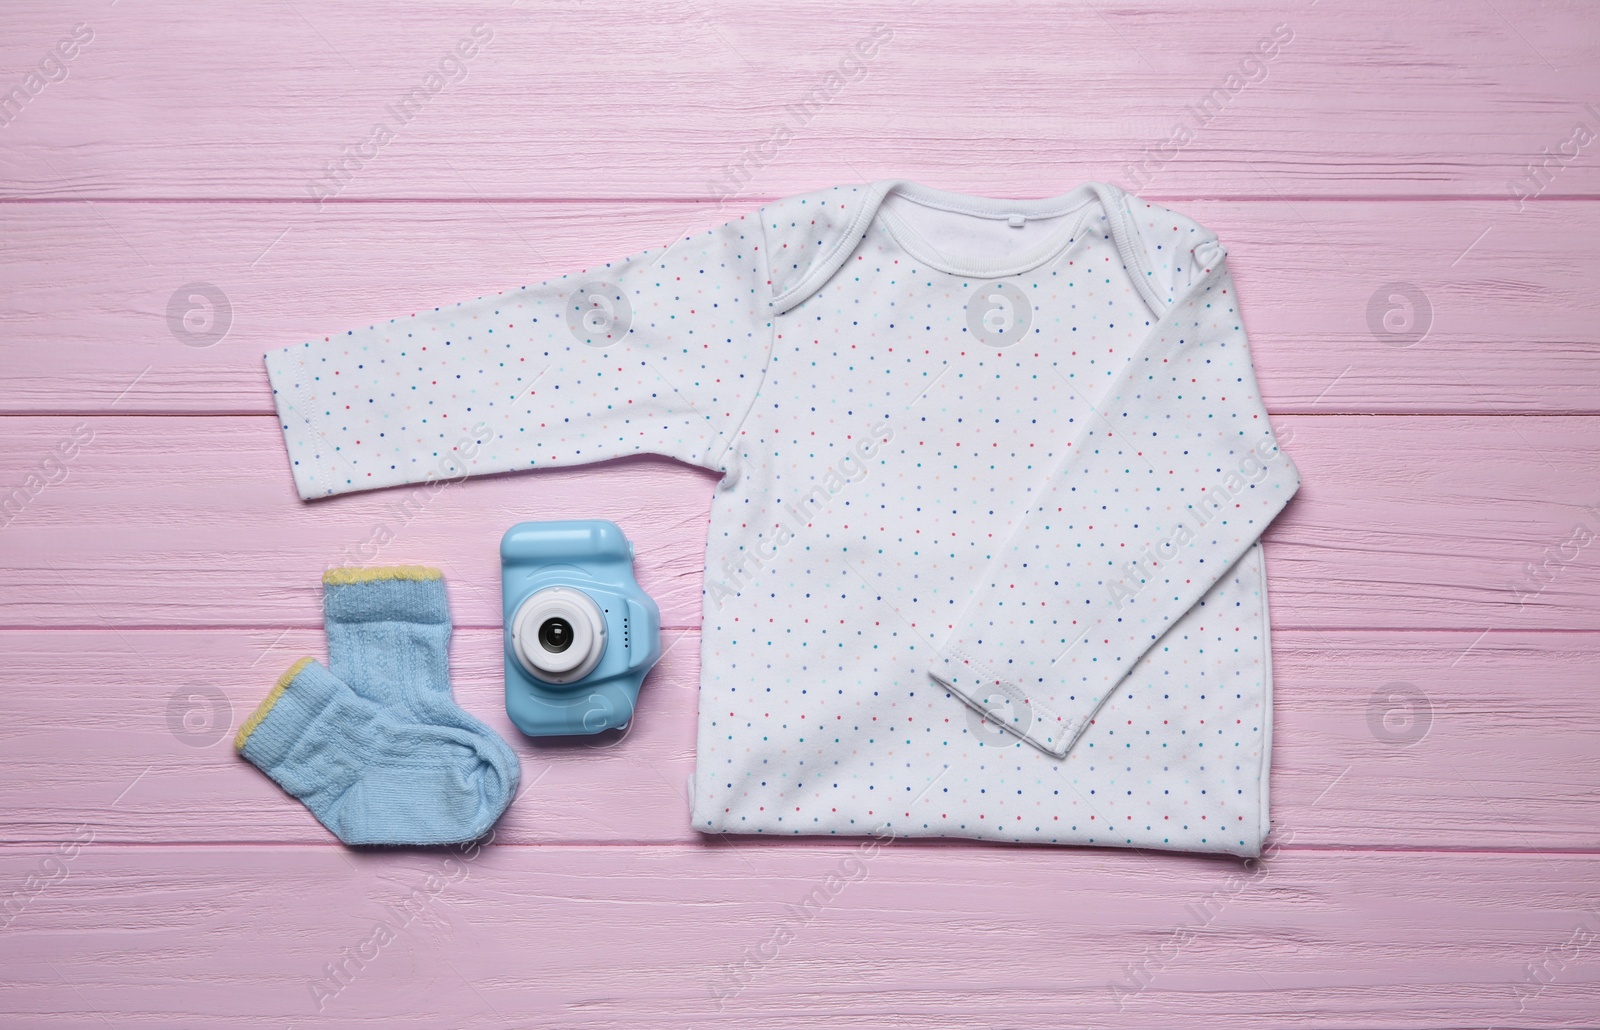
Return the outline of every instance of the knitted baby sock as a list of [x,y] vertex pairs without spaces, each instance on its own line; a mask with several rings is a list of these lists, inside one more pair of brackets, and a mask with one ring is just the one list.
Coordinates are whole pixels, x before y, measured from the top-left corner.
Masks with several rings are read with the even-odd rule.
[[521,767],[515,753],[494,730],[459,707],[452,696],[447,657],[452,625],[441,571],[419,565],[375,568],[338,568],[324,574],[324,612],[331,672],[365,698],[413,720],[466,732],[479,740],[481,751],[508,784],[507,803],[515,793]]
[[357,694],[314,660],[305,657],[290,668],[240,730],[234,744],[239,753],[307,806],[320,822],[346,844],[442,844],[472,841],[484,834],[504,810],[514,788],[474,735],[452,727],[414,722]]

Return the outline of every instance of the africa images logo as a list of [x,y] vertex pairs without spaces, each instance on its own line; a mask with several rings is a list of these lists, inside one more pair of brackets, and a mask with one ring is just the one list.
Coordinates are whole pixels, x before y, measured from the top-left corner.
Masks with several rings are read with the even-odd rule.
[[631,307],[624,292],[617,284],[605,281],[594,281],[582,284],[569,295],[566,308],[568,326],[574,336],[581,342],[589,346],[603,348],[619,341],[631,329],[632,319]]
[[972,292],[967,303],[967,321],[970,332],[984,343],[997,348],[1004,348],[1023,338],[1031,328],[1033,309],[1027,294],[1019,287],[1010,282],[985,283]]

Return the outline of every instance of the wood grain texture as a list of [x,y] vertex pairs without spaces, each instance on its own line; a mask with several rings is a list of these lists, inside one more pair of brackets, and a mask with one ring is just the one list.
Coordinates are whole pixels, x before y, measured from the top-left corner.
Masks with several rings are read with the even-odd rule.
[[[259,0],[230,5],[226,23],[194,18],[180,0],[68,13],[40,4],[9,20],[4,65],[21,72],[79,20],[96,31],[64,81],[47,87],[15,120],[0,158],[4,197],[309,198],[327,163],[370,141],[380,120],[396,131],[338,195],[342,198],[666,197],[707,200],[727,181],[780,197],[815,187],[818,168],[860,179],[906,175],[970,192],[1056,193],[1063,182],[1117,177],[1156,150],[1149,185],[1165,195],[1509,196],[1508,185],[1600,102],[1599,26],[1584,6],[1510,0],[1487,4],[1357,2],[1279,5],[1234,0],[1197,9],[1180,2],[1062,6],[1042,0],[994,7],[933,0],[918,3],[655,3],[617,7],[568,1],[436,4],[401,15],[372,0],[323,11]],[[493,31],[492,42],[409,122],[387,113],[477,23]],[[1600,161],[1565,161],[1546,193],[1600,194]],[[893,35],[852,79],[825,80],[880,21]],[[1280,24],[1293,36],[1274,61],[1244,66]],[[1201,118],[1187,112],[1220,89],[1231,91]],[[785,109],[811,99],[815,109],[799,118]],[[779,125],[795,138],[775,144]]]
[[[311,626],[320,624],[320,574],[331,565],[409,562],[441,566],[451,582],[458,626],[497,626],[501,620],[497,540],[515,521],[591,517],[613,519],[637,542],[640,581],[661,606],[665,626],[698,626],[712,473],[648,456],[589,466],[459,480],[433,492],[402,487],[303,503],[296,498],[275,419],[268,417],[121,417],[0,419],[0,483],[23,483],[73,433],[93,435],[54,483],[42,487],[0,533],[11,554],[8,587],[0,597],[0,626],[184,625]],[[1305,477],[1301,491],[1266,534],[1272,614],[1275,626],[1473,629],[1592,629],[1600,625],[1600,548],[1569,546],[1576,526],[1600,537],[1600,417],[1285,417],[1278,421],[1280,440]]]
[[[636,1025],[758,1028],[932,1026],[1565,1027],[1586,1025],[1600,1001],[1600,969],[1573,937],[1598,927],[1595,856],[1413,855],[1281,851],[1254,866],[1191,857],[947,846],[891,841],[866,852],[852,845],[575,848],[487,847],[468,860],[438,854],[339,852],[324,848],[130,848],[94,841],[81,848],[0,939],[6,1005],[22,1026],[90,1026],[109,1013],[120,1026],[607,1027]],[[48,853],[11,847],[0,854],[0,877],[21,879]]]
[[[1600,634],[1507,632],[1492,634],[1287,631],[1275,635],[1274,823],[1294,829],[1293,848],[1570,850],[1600,848],[1600,823],[1592,815],[1600,789],[1600,756],[1592,746],[1600,715],[1582,699],[1596,688]],[[320,629],[0,631],[10,688],[0,699],[0,745],[12,774],[0,780],[0,841],[40,843],[71,838],[73,827],[86,822],[102,842],[147,844],[167,842],[328,844],[330,837],[308,814],[231,751],[231,737],[284,668],[302,655],[324,656]],[[647,679],[631,731],[584,741],[536,741],[517,734],[504,713],[500,631],[458,631],[452,649],[453,686],[458,701],[512,742],[522,762],[525,790],[498,826],[499,840],[517,843],[695,844],[705,839],[688,827],[684,785],[693,768],[700,635],[684,629],[665,634],[663,660]],[[69,751],[82,757],[64,768],[59,757]]]
[[[0,1023],[7,1027],[990,1027],[1600,1027],[1600,750],[1600,246],[1600,17],[1573,0],[1050,3],[657,2],[621,7],[566,0],[393,5],[245,0],[215,14],[172,0],[88,4],[11,3],[0,36],[0,827]],[[1110,180],[1216,228],[1230,249],[1265,398],[1306,485],[1267,537],[1276,680],[1270,857],[1260,863],[1159,854],[927,841],[886,843],[706,839],[688,830],[683,780],[692,772],[709,474],[650,457],[459,483],[408,509],[404,489],[304,505],[295,499],[260,360],[263,351],[398,313],[543,279],[668,241],[795,192],[889,176],[992,196],[1053,196],[1089,179]],[[457,696],[519,750],[527,788],[481,854],[344,848],[229,748],[228,736],[294,657],[321,653],[320,571],[352,560],[442,565],[457,626],[451,661]],[[617,738],[538,743],[513,733],[502,711],[496,539],[515,520],[610,517],[638,541],[640,574],[670,626],[632,731]],[[494,35],[456,80],[403,120],[393,109],[479,23]],[[194,283],[215,284],[231,305],[226,335],[209,346],[172,328]],[[1410,283],[1428,304],[1427,335],[1411,346],[1373,324]],[[892,33],[858,75],[840,60],[880,22]],[[94,33],[58,75],[44,60],[80,24]],[[4,99],[32,71],[51,78],[21,107]],[[1293,36],[1260,66],[1244,62],[1280,26]],[[380,120],[396,135],[370,150]]]
[[[720,213],[710,204],[639,203],[343,204],[320,208],[278,204],[33,204],[8,206],[8,245],[0,254],[0,317],[19,345],[0,383],[0,412],[153,412],[268,413],[272,406],[260,359],[264,352],[399,314],[535,282],[674,240],[757,207],[753,197]],[[1593,239],[1600,235],[1600,213],[1589,203],[1541,202],[1520,213],[1510,202],[1305,202],[1271,198],[1254,201],[1195,201],[1182,209],[1218,233],[1230,249],[1266,402],[1278,413],[1600,413],[1600,293],[1594,289]],[[190,345],[168,326],[169,301],[196,280],[216,284],[232,304],[225,338],[208,346]],[[1375,296],[1386,311],[1394,281],[1415,283],[1430,305],[1427,335],[1417,343],[1372,329],[1367,311]],[[1063,179],[1040,189],[1055,194],[1077,183]]]

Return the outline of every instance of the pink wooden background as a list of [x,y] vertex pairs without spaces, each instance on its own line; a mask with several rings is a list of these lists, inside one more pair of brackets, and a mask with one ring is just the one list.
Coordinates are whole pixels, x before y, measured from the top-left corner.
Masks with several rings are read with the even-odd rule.
[[[574,0],[432,4],[11,2],[0,15],[0,90],[38,88],[0,127],[0,490],[14,498],[0,538],[0,1026],[551,1027],[1069,1026],[1546,1027],[1600,1024],[1600,9],[1575,2],[1119,2],[599,4]],[[306,506],[295,498],[260,359],[263,351],[414,308],[526,283],[652,245],[798,191],[893,175],[963,192],[1039,197],[1105,178],[1194,215],[1229,241],[1264,389],[1306,485],[1268,535],[1277,679],[1271,858],[1260,863],[1131,852],[896,841],[808,923],[788,913],[854,853],[855,843],[705,839],[688,831],[682,781],[692,768],[700,572],[711,476],[659,459],[466,482],[404,519],[381,492]],[[452,591],[456,696],[515,742],[528,786],[481,854],[347,851],[228,747],[227,737],[294,656],[321,652],[319,574],[385,540],[376,560],[442,565]],[[500,709],[496,539],[514,520],[610,517],[637,540],[641,578],[663,607],[667,655],[646,685],[634,733],[600,745],[535,743],[515,735]],[[493,40],[329,200],[311,199],[316,182],[481,22]],[[209,282],[229,301],[209,338],[171,325],[168,303]],[[894,34],[859,75],[826,78],[877,21]],[[1427,303],[1383,327],[1398,281]],[[80,24],[93,32],[59,67],[48,54]],[[1249,59],[1281,25],[1293,36],[1271,62]],[[1187,109],[1222,89],[1204,125]]]

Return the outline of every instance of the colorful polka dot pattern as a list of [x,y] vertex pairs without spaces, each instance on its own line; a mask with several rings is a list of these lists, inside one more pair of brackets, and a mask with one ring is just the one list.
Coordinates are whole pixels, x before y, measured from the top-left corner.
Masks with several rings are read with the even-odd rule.
[[[266,360],[299,494],[307,499],[357,490],[523,469],[581,464],[634,453],[657,453],[714,470],[757,390],[771,333],[759,229],[743,218],[672,244],[538,284],[405,316],[267,354]],[[609,303],[610,285],[626,298],[626,332],[603,320],[596,332],[570,317],[570,307]]]
[[[1239,390],[1208,380],[1184,388],[1179,410],[1175,384],[1133,384],[1128,371],[1179,321],[1142,297],[1181,297],[1208,266],[1212,235],[1181,216],[1135,201],[1086,219],[1070,242],[1035,268],[1006,278],[1028,297],[1032,320],[1024,337],[1001,350],[972,339],[965,305],[983,281],[924,266],[873,218],[874,187],[845,187],[792,198],[693,239],[544,284],[411,316],[267,356],[299,489],[308,497],[424,479],[441,464],[473,473],[584,462],[642,450],[724,471],[712,501],[705,588],[699,729],[690,818],[706,833],[939,836],[1257,854],[1267,830],[1266,788],[1270,747],[1270,658],[1259,528],[1242,509],[1187,583],[1142,586],[1105,654],[1127,661],[1062,758],[1018,734],[1034,699],[1052,701],[1063,721],[1081,713],[1069,695],[1046,695],[1008,668],[1021,702],[943,685],[928,674],[953,645],[998,667],[1038,642],[989,597],[1014,564],[1081,562],[1080,550],[1120,549],[1117,534],[1157,547],[1157,515],[1137,514],[1157,485],[1135,450],[1217,446],[1179,412],[1204,411],[1215,426],[1235,425],[1257,404],[1242,335],[1214,334],[1209,309],[1190,308],[1184,340],[1221,355]],[[579,343],[565,321],[573,288],[594,281],[617,284],[631,311],[631,328],[614,348]],[[1208,485],[1220,451],[1199,481],[1175,470],[1159,501]],[[1114,514],[1091,530],[1083,514],[1098,503]],[[1136,272],[1123,263],[1130,231],[1142,255]],[[983,641],[995,629],[1016,639],[996,650]],[[1186,436],[1167,438],[1169,409]]]
[[1300,486],[1296,468],[1278,449],[1256,386],[1230,274],[1219,264],[1201,277],[1124,366],[1102,400],[1079,393],[1070,420],[1081,428],[1028,514],[995,555],[981,590],[948,625],[952,636],[930,668],[936,678],[970,698],[987,689],[1016,699],[1023,736],[1051,754],[1066,754],[1106,696],[1136,662],[1257,539]]
[[783,309],[802,299],[819,284],[812,281],[830,265],[838,250],[854,245],[852,229],[870,214],[862,208],[881,191],[868,187],[846,185],[803,195],[763,210],[762,214],[770,245],[770,284],[773,307]]

